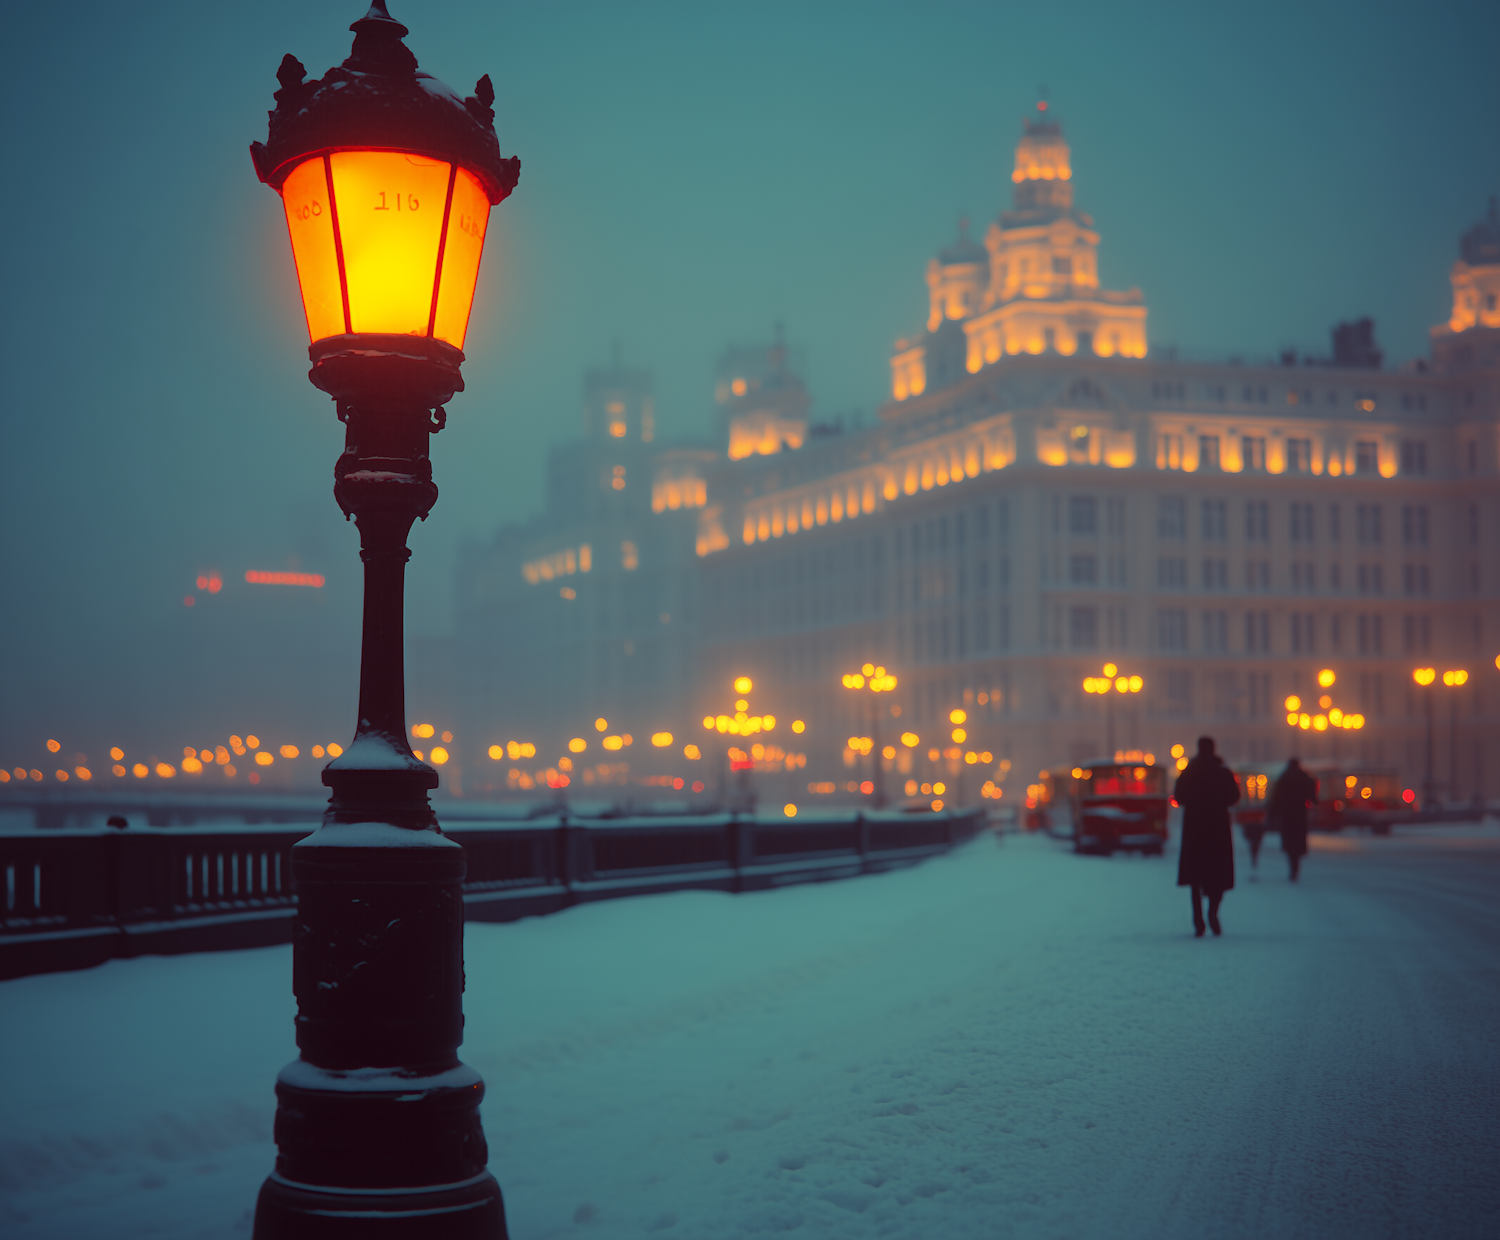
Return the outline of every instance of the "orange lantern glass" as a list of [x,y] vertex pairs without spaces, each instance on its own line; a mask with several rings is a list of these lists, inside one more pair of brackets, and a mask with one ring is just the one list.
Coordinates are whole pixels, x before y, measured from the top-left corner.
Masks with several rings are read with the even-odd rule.
[[340,400],[386,401],[409,406],[440,406],[464,387],[459,371],[491,208],[510,194],[519,177],[519,160],[501,157],[494,128],[493,87],[486,75],[467,99],[421,71],[402,39],[407,32],[378,1],[353,27],[356,37],[350,58],[315,81],[290,54],[283,59],[267,141],[250,146],[256,172],[282,197],[310,340],[311,382]]
[[456,163],[395,150],[354,150],[321,154],[298,164],[286,177],[281,190],[311,342],[346,334],[387,334],[435,339],[463,349],[491,204],[477,175]]

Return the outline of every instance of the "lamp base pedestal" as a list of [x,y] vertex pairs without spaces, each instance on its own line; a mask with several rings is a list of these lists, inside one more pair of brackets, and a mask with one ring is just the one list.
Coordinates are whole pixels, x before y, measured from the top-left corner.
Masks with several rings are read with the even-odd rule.
[[422,1189],[342,1192],[290,1183],[272,1175],[261,1188],[256,1207],[255,1240],[271,1237],[286,1240],[507,1240],[501,1189],[494,1177],[487,1172],[463,1183]]
[[407,532],[437,499],[427,447],[434,424],[399,381],[412,362],[420,379],[424,361],[369,352],[337,355],[355,377],[368,367],[369,398],[340,404],[347,441],[335,471],[335,497],[359,527],[365,584],[358,728],[348,747],[322,773],[332,796],[321,827],[292,847],[292,878],[298,904],[293,936],[293,988],[297,999],[296,1038],[301,1057],[283,1069],[277,1080],[276,1168],[258,1195],[254,1240],[329,1240],[336,1237],[429,1240],[506,1240],[501,1189],[486,1168],[488,1154],[478,1112],[485,1088],[479,1074],[457,1059],[462,1033],[464,849],[441,832],[427,797],[439,775],[414,755],[406,738],[403,656],[403,590]]

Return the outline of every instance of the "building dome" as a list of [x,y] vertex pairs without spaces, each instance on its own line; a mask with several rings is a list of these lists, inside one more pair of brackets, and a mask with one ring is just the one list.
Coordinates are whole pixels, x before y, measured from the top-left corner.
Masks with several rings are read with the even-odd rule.
[[1489,333],[1500,329],[1500,215],[1497,211],[1496,197],[1491,196],[1488,215],[1465,233],[1460,241],[1460,255],[1450,271],[1453,301],[1448,322],[1432,327],[1433,361],[1439,370],[1463,368],[1490,358],[1500,358],[1500,344],[1491,340],[1479,343],[1465,334],[1478,329]]
[[938,255],[938,262],[945,267],[973,264],[988,264],[988,252],[982,244],[968,238],[968,219],[961,219],[959,225],[959,235],[955,242],[941,250]]
[[985,247],[969,239],[967,219],[960,219],[957,239],[941,250],[928,266],[927,279],[930,297],[927,330],[934,333],[946,320],[965,319],[977,308],[988,271],[989,255]]
[[1464,234],[1460,246],[1463,259],[1472,266],[1486,266],[1500,264],[1500,217],[1497,213],[1497,199],[1492,196],[1489,201],[1489,215]]

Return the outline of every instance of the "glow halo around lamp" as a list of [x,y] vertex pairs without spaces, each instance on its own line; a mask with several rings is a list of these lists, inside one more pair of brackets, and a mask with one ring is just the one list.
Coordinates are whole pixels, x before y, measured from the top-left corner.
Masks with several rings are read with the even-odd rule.
[[[346,444],[335,468],[334,497],[359,529],[364,601],[356,737],[321,773],[332,794],[320,827],[291,849],[291,876],[297,892],[292,969],[299,1057],[277,1079],[276,1167],[259,1192],[254,1223],[255,1239],[344,1235],[390,1237],[420,1233],[424,1240],[503,1239],[506,1230],[501,1189],[491,1173],[479,1112],[484,1081],[457,1058],[463,1030],[463,849],[442,834],[427,795],[440,776],[411,749],[407,734],[404,683],[404,579],[409,529],[435,504],[429,437],[446,423],[443,405],[462,388],[462,352],[490,210],[516,186],[520,161],[500,157],[488,76],[467,99],[423,73],[402,41],[408,32],[377,0],[358,22],[350,57],[315,81],[290,54],[281,63],[267,141],[250,146],[256,172],[282,199],[309,333],[312,383],[335,398]],[[440,766],[450,756],[440,745],[428,754]]]
[[256,172],[283,200],[309,334],[312,382],[339,400],[356,399],[384,389],[392,401],[441,406],[463,387],[459,366],[491,207],[504,200],[518,183],[519,159],[501,157],[493,125],[493,88],[486,74],[467,99],[422,71],[402,40],[408,32],[378,1],[352,28],[356,36],[351,56],[320,79],[306,82],[304,66],[289,54],[282,60],[267,142],[250,146]]

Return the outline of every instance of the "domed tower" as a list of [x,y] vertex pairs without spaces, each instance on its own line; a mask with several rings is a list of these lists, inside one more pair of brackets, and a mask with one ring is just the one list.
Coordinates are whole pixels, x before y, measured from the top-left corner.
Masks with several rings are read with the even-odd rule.
[[1454,305],[1448,322],[1431,328],[1434,361],[1440,370],[1460,368],[1488,359],[1500,359],[1500,274],[1500,218],[1495,197],[1490,197],[1488,216],[1465,233],[1460,244],[1461,256],[1450,271]]
[[649,444],[654,437],[654,402],[652,377],[649,371],[622,365],[617,346],[609,366],[591,368],[585,374],[583,410],[584,435],[586,439],[627,439]]
[[1070,212],[1073,206],[1070,149],[1062,134],[1061,120],[1047,115],[1047,103],[1038,102],[1037,117],[1023,118],[1023,135],[1016,149],[1012,180],[1015,184],[1014,201],[1016,211],[1043,211]]
[[928,332],[936,332],[945,320],[963,320],[977,309],[984,285],[989,254],[984,247],[968,238],[968,219],[961,219],[957,240],[929,262],[926,277],[931,299],[927,327]]
[[1071,152],[1060,122],[1042,101],[1023,122],[1012,171],[1013,206],[988,228],[983,250],[963,236],[928,266],[929,312],[926,332],[917,338],[898,342],[892,358],[892,392],[897,401],[940,388],[1009,355],[1050,353],[1099,357],[1140,358],[1147,354],[1146,309],[1140,290],[1113,291],[1100,289],[1097,262],[1099,235],[1090,216],[1074,208]]
[[776,326],[774,342],[769,346],[728,347],[717,366],[715,397],[727,443],[727,456],[732,460],[801,448],[806,436],[810,399],[798,371],[803,368],[789,355],[780,324]]

